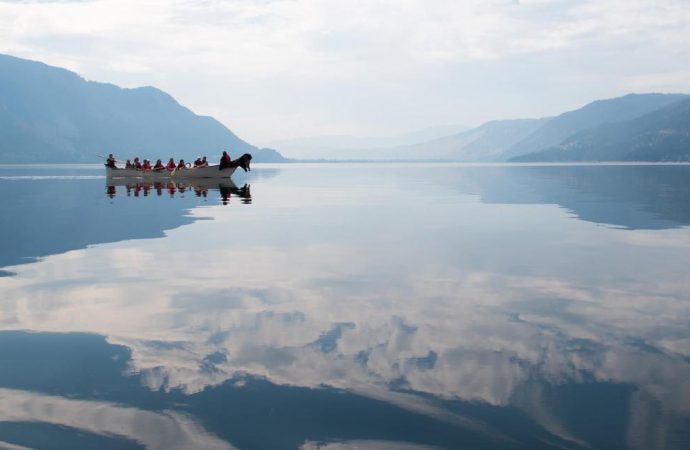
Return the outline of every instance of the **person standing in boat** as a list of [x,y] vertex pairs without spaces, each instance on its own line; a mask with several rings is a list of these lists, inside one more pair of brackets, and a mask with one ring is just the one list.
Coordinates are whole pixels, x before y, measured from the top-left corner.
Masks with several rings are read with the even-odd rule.
[[229,154],[225,151],[223,151],[220,161],[219,167],[219,171],[227,167],[230,167],[231,162],[231,158]]
[[161,159],[157,159],[156,163],[153,168],[154,171],[161,171],[165,169],[165,167],[162,163]]
[[112,153],[111,153],[106,160],[106,166],[110,168],[116,168],[116,164],[115,166],[116,161]]
[[176,169],[176,164],[173,158],[170,158],[166,166],[166,168],[168,171],[172,171]]

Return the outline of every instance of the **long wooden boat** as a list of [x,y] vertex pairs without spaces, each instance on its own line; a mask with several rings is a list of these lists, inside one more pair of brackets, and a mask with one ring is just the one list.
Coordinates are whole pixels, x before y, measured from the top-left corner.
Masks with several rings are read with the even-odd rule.
[[210,165],[205,167],[196,167],[175,169],[174,171],[162,170],[158,171],[152,170],[142,170],[106,167],[106,176],[109,178],[123,178],[153,180],[180,180],[204,178],[223,179],[229,179],[238,167],[227,167],[220,170],[218,165]]

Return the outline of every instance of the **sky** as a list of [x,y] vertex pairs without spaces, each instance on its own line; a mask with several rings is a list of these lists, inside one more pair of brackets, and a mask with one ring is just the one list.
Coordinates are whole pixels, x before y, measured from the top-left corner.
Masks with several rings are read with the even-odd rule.
[[637,92],[690,92],[690,0],[175,0],[0,0],[0,52],[70,69],[90,80],[113,83],[123,87],[157,86],[200,115],[212,115],[249,143],[260,144],[280,139],[327,135],[376,136],[394,135],[440,125],[479,125],[487,120],[551,116],[596,100]]

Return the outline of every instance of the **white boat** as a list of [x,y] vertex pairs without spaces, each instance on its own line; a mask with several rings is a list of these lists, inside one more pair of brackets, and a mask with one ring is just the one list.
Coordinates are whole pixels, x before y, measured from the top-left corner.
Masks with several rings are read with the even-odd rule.
[[178,168],[172,171],[165,170],[142,170],[106,167],[106,176],[109,178],[123,178],[153,180],[165,180],[169,179],[174,180],[205,178],[224,179],[229,179],[238,167],[227,167],[220,170],[218,165],[210,165],[205,167]]
[[245,172],[250,171],[251,154],[246,153],[237,159],[229,162],[229,165],[220,170],[220,165],[210,165],[203,167],[194,167],[190,165],[170,171],[166,169],[158,170],[142,170],[111,167],[105,164],[107,178],[124,178],[150,180],[181,180],[207,178],[218,179],[229,179],[238,167],[241,167]]

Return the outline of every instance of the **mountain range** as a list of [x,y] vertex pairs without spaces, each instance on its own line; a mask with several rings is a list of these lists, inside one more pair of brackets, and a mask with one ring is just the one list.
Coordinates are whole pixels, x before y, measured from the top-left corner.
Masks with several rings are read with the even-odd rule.
[[[70,71],[36,62],[0,54],[0,163],[94,162],[99,160],[97,155],[114,154],[121,160],[136,156],[166,159],[171,157],[189,160],[205,154],[212,161],[225,149],[234,157],[246,152],[252,153],[255,162],[281,162],[288,161],[278,151],[249,144],[212,117],[199,116],[180,104],[170,95],[153,87],[125,89],[110,84],[88,81]],[[681,94],[646,93],[595,101],[582,107],[553,117],[491,121],[470,130],[460,125],[441,126],[394,136],[364,138],[332,136],[277,141],[270,144],[291,158],[338,160],[497,162],[578,161],[690,161],[690,96]]]
[[115,154],[120,160],[136,156],[166,159],[170,157],[192,160],[200,155],[208,155],[213,162],[226,149],[233,158],[246,152],[252,154],[255,161],[282,161],[283,157],[275,150],[258,148],[241,139],[214,118],[197,115],[180,104],[168,94],[153,87],[125,89],[109,84],[88,81],[67,70],[6,55],[0,55],[0,163],[91,162],[99,161],[98,155]]
[[686,98],[659,109],[630,120],[612,123],[605,123],[595,127],[576,132],[556,145],[549,146],[540,151],[515,157],[510,160],[522,162],[543,161],[647,161],[670,162],[690,161],[690,98]]
[[623,122],[640,117],[688,97],[677,94],[630,94],[620,97],[611,99],[594,101],[579,109],[561,114],[548,121],[539,129],[526,138],[512,146],[501,156],[504,160],[554,147],[578,133],[608,124]]
[[[386,147],[364,148],[342,148],[336,153],[323,148],[320,153],[310,140],[311,157],[338,160],[407,160],[475,162],[544,161],[690,161],[690,122],[686,104],[690,95],[649,93],[644,94],[629,94],[621,97],[595,101],[573,111],[568,111],[556,116],[536,119],[496,120],[465,131],[419,143]],[[292,142],[286,154],[299,151],[302,142]]]
[[544,126],[550,119],[523,119],[491,121],[468,131],[422,143],[394,148],[390,153],[397,154],[404,159],[410,160],[421,157],[425,160],[432,160],[472,162],[499,161],[504,159],[503,154],[516,143],[526,138]]
[[464,125],[441,125],[388,136],[365,136],[331,135],[297,138],[265,142],[267,147],[280,149],[281,153],[291,158],[306,159],[340,159],[344,156],[352,160],[353,154],[357,154],[365,157],[371,149],[387,149],[393,147],[416,144],[463,132],[472,128]]

